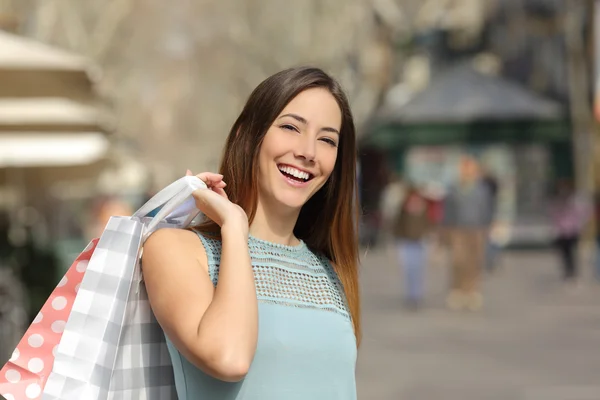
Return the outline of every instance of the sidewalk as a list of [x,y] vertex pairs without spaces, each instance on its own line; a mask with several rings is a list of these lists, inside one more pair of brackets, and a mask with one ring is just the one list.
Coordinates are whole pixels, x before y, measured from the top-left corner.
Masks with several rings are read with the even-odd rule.
[[[508,253],[503,255],[503,264],[497,273],[486,277],[484,288],[485,308],[481,313],[454,313],[444,309],[446,270],[440,267],[428,269],[427,283],[428,299],[424,310],[415,313],[403,310],[401,300],[401,277],[392,253],[379,249],[369,251],[363,259],[362,275],[363,291],[364,339],[359,355],[358,374],[359,399],[372,400],[472,400],[600,400],[600,286],[590,280],[577,292],[569,292],[559,282],[558,262],[553,253],[537,251]],[[591,266],[587,267],[586,275],[591,275]]]

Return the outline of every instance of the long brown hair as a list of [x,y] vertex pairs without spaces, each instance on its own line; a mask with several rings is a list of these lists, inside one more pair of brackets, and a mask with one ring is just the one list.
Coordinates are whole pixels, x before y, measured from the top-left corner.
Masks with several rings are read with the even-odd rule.
[[[359,257],[358,252],[358,199],[356,183],[356,151],[355,128],[348,100],[339,83],[319,68],[300,67],[285,70],[275,74],[260,83],[250,95],[244,108],[232,127],[226,142],[219,173],[223,174],[229,199],[244,209],[251,224],[256,213],[258,194],[258,158],[262,142],[269,128],[288,103],[300,93],[311,88],[323,88],[329,91],[340,107],[342,118],[337,160],[333,172],[323,187],[309,199],[302,208],[294,230],[295,236],[304,241],[311,250],[321,253],[331,260],[344,289],[358,344],[361,336],[358,272]],[[196,228],[210,235],[219,232],[219,227],[209,219]]]

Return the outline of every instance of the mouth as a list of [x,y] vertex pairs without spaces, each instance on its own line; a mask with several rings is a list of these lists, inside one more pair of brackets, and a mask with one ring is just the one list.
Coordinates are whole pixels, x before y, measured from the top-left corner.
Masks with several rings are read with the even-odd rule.
[[294,183],[303,184],[308,182],[314,178],[314,175],[306,171],[301,170],[291,166],[283,164],[278,164],[277,166],[281,174],[290,181]]

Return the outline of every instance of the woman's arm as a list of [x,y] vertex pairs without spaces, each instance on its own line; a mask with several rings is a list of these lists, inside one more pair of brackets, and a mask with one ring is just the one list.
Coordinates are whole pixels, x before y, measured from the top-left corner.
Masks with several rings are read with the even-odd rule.
[[238,381],[246,375],[253,358],[257,341],[258,321],[257,302],[253,276],[247,244],[247,234],[235,227],[222,226],[223,245],[218,286],[214,288],[209,276],[207,258],[201,242],[195,233],[186,230],[162,229],[151,235],[144,246],[143,259],[143,273],[152,309],[165,332],[182,354],[192,363],[211,376],[226,381]]

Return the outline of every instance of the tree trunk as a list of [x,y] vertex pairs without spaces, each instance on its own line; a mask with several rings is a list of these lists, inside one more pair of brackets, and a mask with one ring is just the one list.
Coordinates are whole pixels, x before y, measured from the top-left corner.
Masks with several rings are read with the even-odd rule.
[[592,138],[593,126],[592,111],[589,99],[590,80],[586,54],[586,40],[582,26],[585,19],[589,15],[590,1],[566,1],[565,33],[567,52],[567,64],[569,87],[569,98],[572,127],[573,152],[575,168],[575,182],[577,190],[587,195],[593,193],[592,152]]

